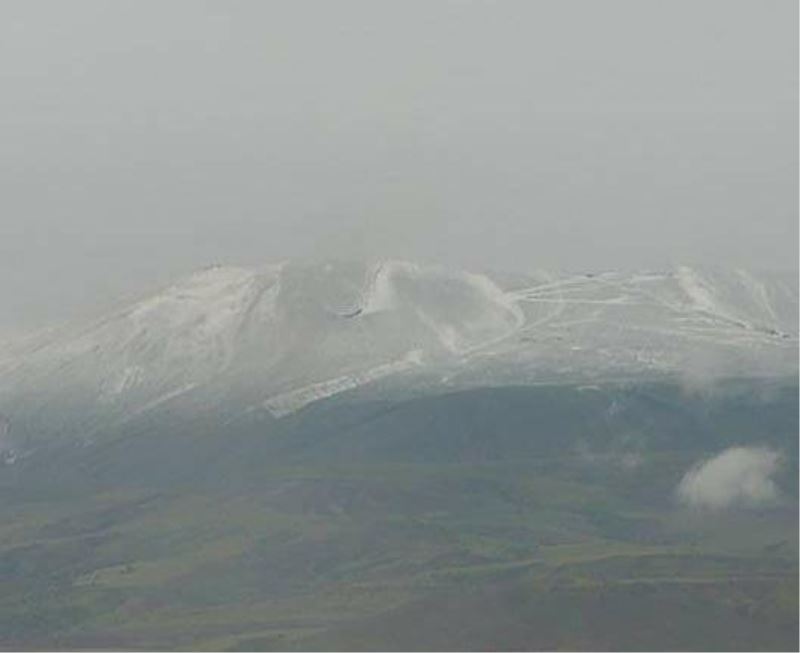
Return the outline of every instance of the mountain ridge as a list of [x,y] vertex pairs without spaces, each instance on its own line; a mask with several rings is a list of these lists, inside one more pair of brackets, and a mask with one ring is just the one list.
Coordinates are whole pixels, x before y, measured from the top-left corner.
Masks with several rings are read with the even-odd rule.
[[286,262],[258,267],[209,266],[96,321],[56,331],[0,352],[0,412],[11,424],[30,423],[31,428],[54,431],[37,417],[44,410],[61,412],[59,432],[97,433],[110,423],[131,419],[187,396],[205,393],[203,410],[215,403],[227,410],[265,411],[277,420],[321,399],[384,381],[419,385],[429,392],[485,385],[573,382],[594,383],[623,376],[648,377],[675,375],[697,385],[724,376],[776,377],[797,374],[797,292],[788,283],[742,271],[707,271],[682,266],[667,272],[624,273],[611,271],[566,276],[542,271],[525,275],[492,275],[397,260],[376,262]]

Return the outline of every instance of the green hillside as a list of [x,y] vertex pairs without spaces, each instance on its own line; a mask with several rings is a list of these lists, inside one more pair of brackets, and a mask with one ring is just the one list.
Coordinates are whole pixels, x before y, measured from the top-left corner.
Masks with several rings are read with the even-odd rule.
[[[394,649],[710,649],[755,650],[797,649],[797,385],[780,385],[757,392],[745,382],[732,382],[712,394],[687,394],[676,385],[500,388],[395,400],[349,396],[316,404],[284,420],[248,417],[222,424],[152,419],[147,428],[121,430],[87,446],[54,446],[0,468],[0,645],[3,649],[90,648],[269,650]],[[768,445],[782,454],[778,499],[767,506],[712,512],[687,509],[676,503],[675,488],[691,465],[732,445]]]

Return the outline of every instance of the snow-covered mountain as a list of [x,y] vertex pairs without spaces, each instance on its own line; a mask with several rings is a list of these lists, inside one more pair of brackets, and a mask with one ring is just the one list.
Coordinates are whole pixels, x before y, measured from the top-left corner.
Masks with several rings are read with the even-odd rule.
[[594,383],[621,378],[680,375],[685,381],[701,383],[721,376],[780,376],[797,374],[797,287],[795,278],[757,276],[744,271],[701,271],[684,267],[665,272],[564,275],[541,272],[524,275],[479,274],[399,261],[376,263],[289,263],[253,269],[211,266],[98,322],[59,330],[2,347],[0,361],[0,441],[10,441],[15,431],[31,438],[62,432],[89,439],[106,428],[178,403],[187,410],[257,411],[278,420],[313,402],[345,391],[388,383],[413,385],[431,392],[482,385],[561,382]]

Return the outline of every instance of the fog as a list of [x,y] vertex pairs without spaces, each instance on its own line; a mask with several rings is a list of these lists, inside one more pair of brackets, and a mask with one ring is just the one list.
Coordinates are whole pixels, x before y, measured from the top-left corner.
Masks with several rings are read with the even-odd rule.
[[779,454],[767,448],[753,447],[731,447],[716,456],[697,465],[687,472],[677,488],[679,500],[691,507],[717,510],[737,506],[753,507],[768,504],[776,499],[778,494],[777,487],[771,477],[776,472],[780,459]]
[[248,1],[5,1],[0,6],[0,141],[4,144],[0,167],[0,336],[97,309],[212,262],[255,264],[298,257],[395,257],[438,261],[469,268],[586,270],[667,266],[679,262],[794,270],[797,266],[797,2],[771,2],[606,0],[542,1],[266,2]]

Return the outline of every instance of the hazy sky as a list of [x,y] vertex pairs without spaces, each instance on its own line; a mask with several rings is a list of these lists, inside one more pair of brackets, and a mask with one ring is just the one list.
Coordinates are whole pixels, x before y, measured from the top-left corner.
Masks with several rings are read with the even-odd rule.
[[259,263],[299,256],[394,256],[437,260],[469,267],[588,269],[616,267],[663,267],[677,261],[768,268],[797,268],[798,158],[798,5],[796,0],[494,0],[353,1],[3,0],[0,4],[0,333],[68,317],[212,262]]

